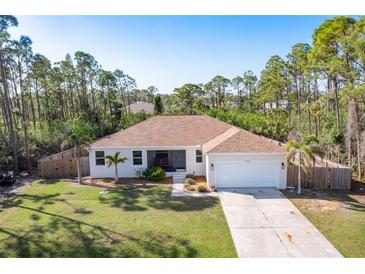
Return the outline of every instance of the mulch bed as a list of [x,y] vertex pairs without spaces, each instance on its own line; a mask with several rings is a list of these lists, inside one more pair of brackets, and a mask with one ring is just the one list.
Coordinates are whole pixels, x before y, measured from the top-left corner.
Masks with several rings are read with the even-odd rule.
[[160,181],[153,181],[143,178],[119,178],[119,183],[115,185],[114,179],[108,178],[100,178],[96,179],[92,178],[85,178],[83,181],[83,185],[87,185],[92,186],[107,188],[116,188],[121,187],[127,185],[131,185],[142,186],[147,185],[151,186],[152,185],[171,184],[172,183],[172,179],[171,177],[167,177]]
[[196,176],[195,181],[196,182],[192,185],[191,185],[194,189],[195,190],[190,190],[185,187],[185,184],[184,187],[184,192],[198,192],[198,188],[200,185],[205,186],[208,190],[208,192],[211,192],[206,180],[206,177],[204,176]]

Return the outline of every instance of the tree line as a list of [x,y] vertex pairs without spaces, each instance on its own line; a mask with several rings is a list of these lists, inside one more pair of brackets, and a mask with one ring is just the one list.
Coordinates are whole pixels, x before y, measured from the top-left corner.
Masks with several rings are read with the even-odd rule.
[[325,21],[314,31],[311,44],[305,43],[298,43],[292,46],[291,50],[284,58],[277,55],[270,57],[260,75],[256,75],[251,71],[247,71],[242,74],[230,79],[218,75],[206,84],[186,84],[174,90],[173,95],[164,95],[164,104],[170,113],[207,113],[212,116],[260,134],[283,141],[291,139],[301,140],[307,137],[312,136],[316,138],[326,152],[325,157],[340,163],[352,166],[360,178],[365,154],[365,21],[365,17],[354,18],[343,16],[339,16]]
[[133,78],[120,69],[109,71],[102,68],[92,55],[82,51],[78,51],[72,56],[67,54],[63,60],[53,63],[45,56],[32,52],[32,40],[26,36],[21,36],[19,40],[12,40],[7,29],[19,25],[15,16],[0,16],[0,169],[13,168],[15,172],[22,170],[31,171],[36,165],[37,159],[43,155],[60,151],[62,142],[67,140],[70,128],[77,126],[86,134],[92,138],[97,138],[129,126],[146,118],[144,114],[135,115],[130,113],[129,104],[140,101],[153,102],[154,96],[158,91],[156,87],[151,86],[146,89],[137,89],[136,82]]
[[66,138],[65,133],[70,124],[77,127],[94,139],[127,127],[148,117],[143,112],[136,115],[131,114],[127,107],[130,103],[139,101],[156,102],[155,109],[157,113],[173,114],[207,114],[237,126],[265,136],[285,142],[290,139],[302,140],[306,138],[315,138],[324,150],[326,158],[352,167],[361,178],[365,152],[365,17],[356,18],[341,16],[324,21],[314,32],[311,43],[298,43],[292,46],[291,51],[283,57],[277,55],[270,57],[260,75],[256,75],[249,70],[231,79],[218,75],[207,83],[188,83],[167,94],[158,94],[158,88],[137,89],[135,80],[121,70],[110,71],[104,70],[90,54],[80,51],[76,52],[74,56],[68,55],[59,62],[53,63],[44,56],[32,52],[30,37],[22,36],[19,41],[12,40],[7,32],[8,28],[18,25],[14,16],[1,16],[0,23],[0,147],[1,151],[0,164],[28,169],[43,153],[60,151],[60,145]]

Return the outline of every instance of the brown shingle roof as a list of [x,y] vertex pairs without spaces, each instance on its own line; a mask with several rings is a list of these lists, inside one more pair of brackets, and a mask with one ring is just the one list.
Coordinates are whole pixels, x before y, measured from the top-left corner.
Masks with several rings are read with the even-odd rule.
[[221,134],[208,141],[202,145],[202,151],[205,153],[211,150],[217,146],[221,143],[229,138],[238,132],[240,129],[232,126],[227,130]]
[[105,137],[97,141],[90,146],[93,148],[97,148],[127,146],[133,147],[164,146],[184,146],[201,145],[232,127],[232,126],[211,117],[203,115],[182,115],[180,116],[155,116],[124,130],[118,132],[114,134]]
[[155,116],[124,130],[105,137],[91,144],[91,148],[139,147],[182,146],[202,146],[203,152],[224,153],[236,153],[240,152],[244,153],[255,152],[262,153],[266,152],[271,153],[280,153],[284,152],[284,146],[279,146],[276,141],[269,139],[235,127],[211,117],[204,115],[181,115],[179,116]]
[[284,146],[280,146],[278,142],[267,138],[262,136],[257,135],[245,130],[241,129],[232,136],[228,138],[207,152],[214,153],[284,153],[285,151]]

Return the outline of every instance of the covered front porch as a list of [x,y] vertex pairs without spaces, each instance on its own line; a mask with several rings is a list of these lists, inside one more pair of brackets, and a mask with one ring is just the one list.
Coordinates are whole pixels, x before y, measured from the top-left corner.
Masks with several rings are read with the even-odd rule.
[[147,150],[147,167],[149,168],[158,166],[165,170],[165,172],[185,172],[186,170],[186,150]]

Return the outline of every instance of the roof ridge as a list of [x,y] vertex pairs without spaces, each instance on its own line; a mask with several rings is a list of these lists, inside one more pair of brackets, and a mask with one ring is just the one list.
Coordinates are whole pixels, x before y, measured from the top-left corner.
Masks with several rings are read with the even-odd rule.
[[231,127],[227,129],[227,130],[211,139],[203,144],[202,147],[203,152],[206,153],[213,149],[225,141],[229,139],[238,133],[240,130],[238,127],[232,126]]
[[279,141],[265,136],[260,134],[254,133],[248,130],[241,128],[239,129],[246,132],[247,132],[251,134],[265,139],[272,142],[278,144],[276,145],[282,146],[283,143]]

